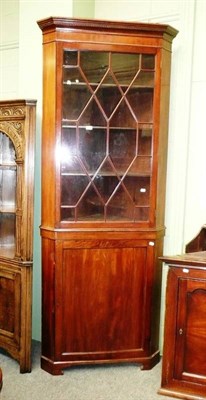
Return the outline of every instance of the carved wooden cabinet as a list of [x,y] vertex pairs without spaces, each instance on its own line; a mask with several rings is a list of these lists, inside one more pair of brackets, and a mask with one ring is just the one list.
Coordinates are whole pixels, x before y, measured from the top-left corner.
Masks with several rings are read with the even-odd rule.
[[31,315],[32,281],[33,225],[33,189],[34,155],[35,122],[36,108],[36,101],[30,100],[13,100],[9,101],[0,101],[0,348],[4,349],[14,358],[20,363],[20,372],[29,372],[31,369]]
[[166,302],[165,328],[162,372],[162,381],[159,393],[168,396],[191,400],[206,399],[206,360],[205,356],[206,352],[206,226],[203,226],[198,236],[186,246],[186,253],[182,255],[174,257],[163,257],[163,259],[169,266]]
[[164,230],[164,212],[171,52],[171,45],[177,31],[168,25],[145,24],[60,18],[52,17],[38,22],[43,34],[43,129],[42,152],[42,222],[41,226],[43,294],[42,301],[42,368],[53,374],[61,374],[63,368],[78,364],[133,362],[141,363],[143,369],[149,369],[159,361],[159,313],[161,285],[161,264],[158,258],[162,253]]

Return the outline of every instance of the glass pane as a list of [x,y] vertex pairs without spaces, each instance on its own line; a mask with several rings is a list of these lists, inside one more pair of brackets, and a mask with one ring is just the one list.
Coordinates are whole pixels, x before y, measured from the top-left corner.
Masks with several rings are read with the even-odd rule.
[[155,56],[150,54],[144,54],[142,55],[141,68],[144,69],[154,69],[155,67]]
[[141,175],[145,176],[146,175],[150,176],[151,172],[151,157],[149,156],[137,156],[132,163],[127,175],[133,176],[136,175]]
[[0,168],[0,209],[5,208],[13,208],[14,210],[16,198],[16,170],[15,166],[14,168],[6,166]]
[[90,186],[84,197],[77,208],[77,218],[80,220],[103,220],[104,218],[104,203],[101,198],[96,192],[92,186]]
[[143,155],[152,155],[152,132],[152,126],[150,125],[151,126],[144,124],[146,125],[139,125],[139,130],[138,149],[138,154]]
[[89,180],[87,176],[72,176],[63,175],[62,178],[61,199],[61,204],[64,205],[71,205],[75,206],[78,201],[83,194],[85,190],[85,189],[89,183]]
[[136,130],[128,130],[110,129],[109,142],[109,152],[113,163],[117,171],[123,173],[128,168],[135,156],[137,147],[136,138]]
[[15,161],[15,149],[13,144],[9,137],[5,133],[0,132],[0,247],[11,246],[15,245],[16,214],[15,216],[16,208],[16,195],[17,173]]
[[84,84],[85,86],[86,82],[79,69],[79,68],[74,67],[76,68],[65,68],[63,71],[63,81],[64,85],[68,85],[69,87],[75,85],[75,86],[78,85],[78,87],[79,87]]
[[145,221],[149,221],[149,208],[147,207],[136,207],[135,212],[135,222],[142,221],[142,222]]
[[95,186],[101,198],[103,203],[106,204],[110,197],[113,193],[119,183],[119,179],[117,177],[113,176],[102,176],[100,171],[100,174],[95,177],[94,182]]
[[74,221],[75,219],[75,207],[65,207],[61,206],[61,221]]
[[1,132],[0,133],[0,163],[3,164],[9,163],[14,163],[15,165],[15,150],[12,142],[7,135]]
[[80,118],[79,119],[79,125],[86,125],[88,129],[91,128],[91,129],[94,127],[106,127],[107,125],[107,123],[104,115],[100,107],[99,103],[97,103],[96,99],[91,99],[84,110]]
[[98,83],[100,82],[107,71],[109,67],[109,53],[105,52],[81,51],[83,52],[80,52],[80,65],[89,83]]
[[140,71],[137,76],[133,83],[133,86],[136,87],[154,87],[154,72],[146,71]]
[[79,129],[79,151],[80,157],[88,173],[95,172],[99,167],[106,155],[106,130],[102,129],[100,130],[96,129],[92,129],[92,127],[87,127]]
[[65,50],[64,53],[64,59],[63,61],[64,65],[69,65],[74,66],[72,65],[77,65],[78,59],[78,52],[76,51],[71,51]]
[[136,117],[139,122],[152,122],[153,114],[153,90],[147,89],[141,90],[137,88],[132,87],[128,92],[127,94],[127,98]]
[[113,53],[111,56],[111,69],[114,74],[120,85],[125,87],[125,88],[129,85],[139,69],[139,66],[140,58],[139,54],[125,54],[127,55],[120,53]]
[[105,113],[108,118],[110,117],[120,101],[122,97],[118,87],[108,87],[100,86],[96,93],[96,95],[99,101],[101,106],[103,109]]
[[63,96],[63,119],[72,120],[78,120],[78,119],[89,100],[91,96],[91,94],[87,86],[77,85],[64,85]]
[[109,202],[107,208],[107,216],[108,220],[133,220],[134,218],[134,207],[133,203],[131,199],[121,185],[118,190],[115,193]]
[[70,127],[62,129],[62,142],[61,144],[59,157],[61,161],[61,171],[63,175],[68,173],[83,174],[85,173],[84,169],[78,157],[77,138],[77,134],[75,129],[71,127],[69,128]]
[[11,213],[4,213],[0,212],[0,247],[5,246],[13,246],[15,243],[15,223],[16,221],[15,214]]
[[110,120],[110,126],[112,127],[116,127],[137,128],[137,123],[138,121],[134,113],[130,104],[123,99],[119,105],[118,106],[116,110],[113,114],[111,119]]
[[150,190],[150,178],[148,177],[139,177],[127,176],[124,180],[124,184],[128,191],[133,201],[136,206],[148,206],[149,204]]

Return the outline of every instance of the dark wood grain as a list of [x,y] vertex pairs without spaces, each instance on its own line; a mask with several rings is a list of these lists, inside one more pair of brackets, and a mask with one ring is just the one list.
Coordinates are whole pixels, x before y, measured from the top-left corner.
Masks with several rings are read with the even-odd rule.
[[[42,349],[41,364],[43,369],[55,375],[60,374],[64,368],[79,364],[134,362],[141,364],[143,369],[151,369],[159,360],[159,334],[161,279],[161,257],[165,230],[164,221],[165,187],[167,154],[171,43],[178,31],[166,25],[126,23],[104,21],[71,19],[52,17],[38,22],[43,34],[43,51],[44,55],[43,78],[42,173],[42,221],[41,225],[43,294],[42,303]],[[68,157],[63,161],[63,152],[58,153],[62,145],[72,148],[73,165],[68,163]],[[93,136],[81,129],[91,123]],[[144,72],[138,75],[140,61]],[[104,69],[113,67],[105,77]],[[128,170],[134,157],[136,162]],[[136,74],[135,83],[130,83]]]

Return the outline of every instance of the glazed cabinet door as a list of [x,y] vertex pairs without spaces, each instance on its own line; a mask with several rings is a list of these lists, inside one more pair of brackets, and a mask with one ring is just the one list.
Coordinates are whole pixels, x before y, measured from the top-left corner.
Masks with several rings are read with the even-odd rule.
[[154,206],[152,195],[154,191],[155,175],[154,165],[151,160],[155,157],[154,130],[154,115],[155,92],[154,83],[158,76],[157,57],[151,47],[151,54],[114,52],[110,51],[73,50],[59,48],[60,57],[63,61],[59,69],[58,79],[62,79],[58,86],[59,93],[57,101],[61,103],[61,137],[59,142],[60,176],[60,189],[57,194],[60,206],[60,213],[57,217],[63,227],[75,222],[82,223],[88,222],[113,223],[120,221],[125,223],[134,222],[147,223],[151,220]]
[[[152,293],[150,289],[153,276],[152,264],[154,249],[146,240],[131,241],[123,240],[113,240],[107,241],[94,239],[90,241],[65,241],[58,256],[56,268],[56,341],[57,357],[63,361],[71,362],[77,360],[81,363],[93,360],[104,362],[125,360],[148,356],[150,349]],[[148,364],[152,361],[148,359]]]

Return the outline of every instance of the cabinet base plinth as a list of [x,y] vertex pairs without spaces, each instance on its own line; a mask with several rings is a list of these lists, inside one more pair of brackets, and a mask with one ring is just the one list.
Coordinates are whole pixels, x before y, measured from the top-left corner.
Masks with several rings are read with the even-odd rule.
[[201,400],[206,399],[206,393],[204,388],[204,393],[205,391],[204,395],[203,392],[199,391],[199,393],[195,393],[190,390],[178,389],[173,388],[171,389],[161,388],[158,390],[158,394],[169,397],[187,400]]
[[124,363],[133,364],[137,364],[141,370],[149,370],[153,368],[160,360],[160,356],[159,351],[148,357],[139,358],[131,359],[119,359],[93,360],[79,361],[81,360],[75,361],[54,361],[44,356],[41,356],[41,368],[47,372],[53,375],[62,375],[64,369],[75,366],[95,365],[112,364],[120,364]]

